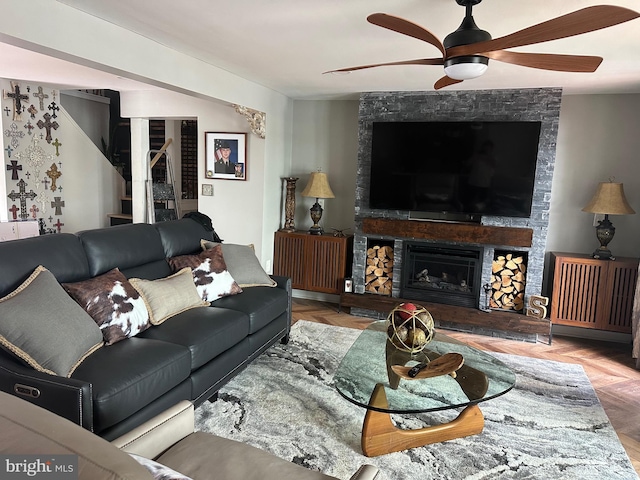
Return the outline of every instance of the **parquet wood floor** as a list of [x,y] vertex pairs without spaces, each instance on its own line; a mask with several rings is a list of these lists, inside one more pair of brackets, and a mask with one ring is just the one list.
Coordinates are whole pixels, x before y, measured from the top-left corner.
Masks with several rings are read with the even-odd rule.
[[[631,353],[631,345],[605,342],[568,337],[554,336],[552,344],[523,342],[450,331],[447,334],[482,350],[511,354],[582,365],[587,375],[596,391],[601,403],[620,439],[637,472],[640,473],[640,371],[635,369]],[[354,316],[345,312],[339,313],[336,304],[310,300],[293,298],[293,322],[302,319],[327,324],[363,329],[373,320]]]

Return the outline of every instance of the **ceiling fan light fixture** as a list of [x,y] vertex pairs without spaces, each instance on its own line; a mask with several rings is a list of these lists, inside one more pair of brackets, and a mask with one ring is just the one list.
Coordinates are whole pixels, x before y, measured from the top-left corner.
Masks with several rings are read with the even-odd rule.
[[479,77],[485,73],[488,68],[488,58],[480,55],[473,55],[471,56],[464,56],[447,59],[444,63],[444,70],[447,76],[455,80],[467,80]]

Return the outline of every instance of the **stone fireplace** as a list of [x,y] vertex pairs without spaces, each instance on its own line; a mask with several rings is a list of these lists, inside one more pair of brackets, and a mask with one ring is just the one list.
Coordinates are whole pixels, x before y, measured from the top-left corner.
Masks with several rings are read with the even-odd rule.
[[[541,295],[549,209],[561,99],[561,88],[541,89],[435,92],[381,92],[361,94],[359,112],[359,143],[356,192],[353,275],[354,293],[364,294],[366,255],[367,247],[373,241],[393,245],[394,260],[392,297],[401,298],[414,293],[421,285],[403,285],[403,279],[420,272],[407,273],[404,258],[408,253],[408,246],[418,242],[422,246],[462,251],[464,259],[469,251],[480,257],[473,261],[473,276],[465,281],[466,285],[472,278],[474,288],[469,307],[477,309],[482,295],[482,285],[489,283],[492,277],[491,267],[496,253],[514,250],[525,253],[528,260],[525,305],[529,295]],[[410,212],[394,210],[374,210],[369,208],[369,195],[372,125],[374,121],[458,121],[475,119],[482,121],[540,121],[541,127],[531,214],[529,218],[482,216],[479,223],[475,224],[424,220],[413,218]],[[382,318],[379,313],[353,308],[351,313]],[[436,295],[432,302],[438,303],[445,295]]]

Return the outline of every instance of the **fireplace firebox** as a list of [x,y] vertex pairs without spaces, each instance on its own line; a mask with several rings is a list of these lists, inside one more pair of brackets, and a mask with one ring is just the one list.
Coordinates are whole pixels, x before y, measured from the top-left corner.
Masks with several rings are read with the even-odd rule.
[[459,247],[448,245],[417,242],[405,242],[402,264],[401,297],[411,299],[474,308],[478,308],[481,281],[483,248],[469,246]]

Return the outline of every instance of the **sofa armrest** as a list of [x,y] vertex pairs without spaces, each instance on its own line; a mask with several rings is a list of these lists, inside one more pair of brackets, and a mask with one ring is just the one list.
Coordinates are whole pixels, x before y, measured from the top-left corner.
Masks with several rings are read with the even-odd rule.
[[286,291],[288,299],[287,313],[288,317],[287,328],[287,332],[285,336],[282,340],[282,343],[287,343],[288,341],[290,328],[292,321],[292,283],[290,277],[274,275],[269,276],[277,283],[276,288],[280,288]]
[[281,288],[287,290],[290,295],[292,291],[291,280],[289,277],[274,275],[270,275],[271,278],[277,283],[276,287]]
[[194,407],[192,403],[186,400],[180,402],[127,433],[110,442],[123,451],[152,459],[157,457],[166,450],[176,443],[194,432]]
[[374,480],[378,476],[379,470],[378,468],[372,465],[364,464],[366,465],[362,465],[350,479],[351,480]]
[[80,380],[52,375],[0,359],[0,390],[25,400],[69,420],[78,425],[93,432],[93,405],[91,384]]

